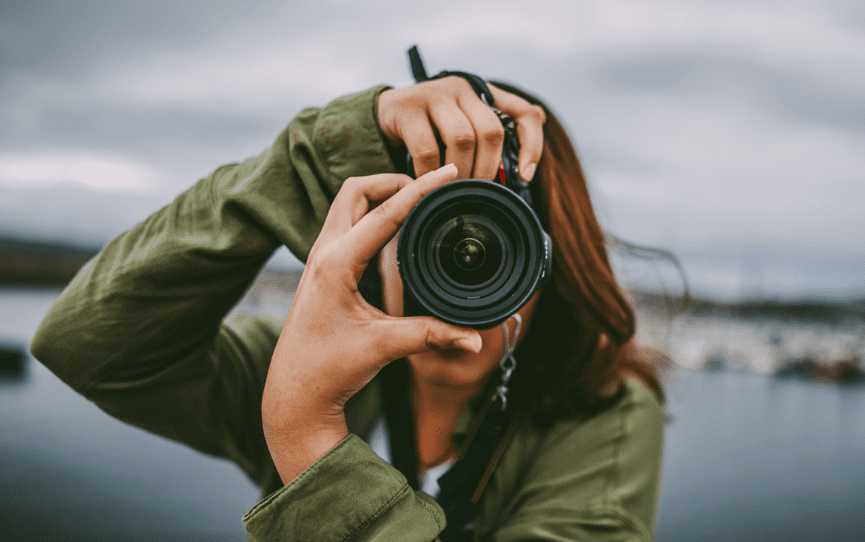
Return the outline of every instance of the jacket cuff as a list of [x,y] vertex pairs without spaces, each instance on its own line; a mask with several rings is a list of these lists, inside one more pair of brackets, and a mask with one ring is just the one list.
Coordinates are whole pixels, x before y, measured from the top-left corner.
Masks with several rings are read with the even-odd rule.
[[331,102],[322,110],[315,136],[315,142],[322,151],[327,167],[329,190],[334,194],[338,191],[344,181],[348,178],[396,171],[387,143],[378,123],[377,106],[379,94],[390,87],[381,85],[362,92],[341,97]]
[[409,486],[404,476],[376,455],[362,439],[352,433],[288,484],[261,500],[243,518],[244,526],[253,541],[281,540],[325,541],[360,540],[374,539],[386,531],[395,539],[404,540],[414,539],[431,540],[435,538],[445,525],[444,514],[431,498],[422,493],[415,493]]

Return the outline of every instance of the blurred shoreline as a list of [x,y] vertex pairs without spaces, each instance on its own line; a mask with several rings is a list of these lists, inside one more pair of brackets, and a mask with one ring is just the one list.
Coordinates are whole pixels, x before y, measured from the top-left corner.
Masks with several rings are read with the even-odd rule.
[[[684,302],[680,296],[640,291],[629,291],[638,317],[637,341],[667,354],[674,365],[688,369],[739,371],[783,377],[800,377],[816,381],[865,382],[865,298],[847,301],[750,299],[738,302],[723,302],[702,298],[692,298]],[[99,248],[60,243],[34,242],[0,236],[0,287],[57,287],[65,285],[88,260],[98,253]],[[253,313],[280,321],[285,318],[303,270],[286,270],[266,266],[240,301],[234,311]]]
[[[841,325],[856,321],[865,321],[865,297],[846,301],[801,298],[796,300],[782,301],[775,299],[746,299],[741,301],[729,302],[693,297],[684,302],[681,296],[634,290],[630,290],[630,295],[635,305],[653,313],[675,316],[685,313],[698,317],[718,317],[744,319],[772,319]],[[79,245],[72,243],[30,240],[0,235],[0,287],[12,285],[65,286],[85,263],[98,253],[101,247]],[[293,292],[303,271],[265,268],[253,287],[261,294],[272,289]]]

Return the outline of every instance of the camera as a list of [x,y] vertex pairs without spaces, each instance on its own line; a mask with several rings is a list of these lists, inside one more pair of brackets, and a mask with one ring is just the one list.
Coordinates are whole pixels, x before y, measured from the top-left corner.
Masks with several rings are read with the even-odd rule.
[[[495,109],[505,128],[502,166],[497,181],[473,179],[458,180],[439,187],[422,198],[410,212],[400,230],[397,248],[397,261],[404,288],[404,315],[409,316],[432,316],[450,324],[477,329],[491,328],[503,322],[523,306],[551,275],[552,243],[530,205],[531,195],[528,184],[518,177],[517,170],[519,145],[514,120]],[[406,168],[413,177],[413,167],[409,155]]]

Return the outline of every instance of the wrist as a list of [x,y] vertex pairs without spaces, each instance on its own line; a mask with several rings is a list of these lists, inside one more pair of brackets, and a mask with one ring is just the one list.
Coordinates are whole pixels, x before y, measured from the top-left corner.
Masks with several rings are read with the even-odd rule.
[[262,413],[262,427],[269,452],[283,483],[289,483],[346,437],[349,433],[344,416],[316,416],[310,412],[302,413],[289,413],[284,410],[276,410],[268,409],[263,402]]
[[318,386],[313,385],[303,386],[292,385],[304,380],[300,377],[294,378],[279,371],[272,364],[263,392],[261,405],[262,427],[268,449],[283,482],[287,484],[349,434],[341,406],[335,402],[325,400],[317,394]]

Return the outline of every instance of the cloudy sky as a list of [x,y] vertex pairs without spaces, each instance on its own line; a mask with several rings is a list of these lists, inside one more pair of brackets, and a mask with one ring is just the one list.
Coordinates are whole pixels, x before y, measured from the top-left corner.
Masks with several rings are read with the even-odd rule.
[[[629,241],[664,247],[680,255],[696,293],[726,300],[745,296],[854,298],[865,296],[865,8],[862,0],[541,2],[333,2],[172,2],[0,2],[0,235],[99,244],[138,221],[222,163],[240,160],[262,151],[300,109],[381,83],[411,85],[405,50],[417,42],[430,72],[459,69],[518,84],[543,97],[569,127],[588,172],[597,209],[606,229]],[[629,283],[672,283],[664,271],[625,261],[620,272]]]

